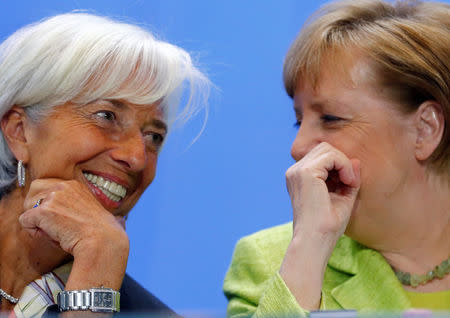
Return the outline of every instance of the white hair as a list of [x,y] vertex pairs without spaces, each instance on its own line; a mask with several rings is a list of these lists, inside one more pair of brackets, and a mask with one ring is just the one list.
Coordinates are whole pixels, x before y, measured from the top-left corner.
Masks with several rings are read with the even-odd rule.
[[[200,106],[206,105],[210,82],[194,65],[189,54],[181,48],[157,39],[147,31],[137,26],[119,22],[107,18],[84,13],[70,13],[55,16],[19,29],[0,45],[0,119],[14,105],[24,107],[28,116],[33,120],[38,121],[50,112],[52,108],[70,101],[75,103],[84,104],[99,99],[123,99],[135,104],[147,105],[159,101],[169,126],[177,119],[186,120],[198,111]],[[16,176],[16,160],[9,149],[0,131],[0,198],[14,183]],[[189,99],[185,107],[179,112],[178,107],[182,91],[187,84],[190,92]]]

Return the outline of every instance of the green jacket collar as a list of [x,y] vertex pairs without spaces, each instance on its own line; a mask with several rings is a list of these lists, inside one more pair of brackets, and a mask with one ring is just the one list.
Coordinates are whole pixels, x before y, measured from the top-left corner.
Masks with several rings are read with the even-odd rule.
[[338,285],[331,290],[331,295],[324,297],[332,297],[342,308],[355,309],[359,311],[384,310],[396,311],[410,308],[411,304],[404,291],[401,284],[396,277],[392,269],[380,253],[365,247],[344,235],[339,241],[328,263],[331,268],[349,274],[349,279]]

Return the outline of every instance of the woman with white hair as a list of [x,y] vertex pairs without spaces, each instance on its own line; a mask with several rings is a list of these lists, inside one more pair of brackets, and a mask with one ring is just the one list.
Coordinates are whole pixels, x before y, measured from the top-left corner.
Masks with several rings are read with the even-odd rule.
[[19,317],[41,316],[49,309],[63,311],[115,312],[121,309],[174,313],[125,274],[130,243],[124,228],[127,215],[154,177],[158,154],[176,114],[180,93],[187,82],[192,97],[181,113],[185,119],[196,111],[195,96],[206,96],[209,81],[192,63],[190,57],[184,50],[156,39],[149,33],[139,27],[84,13],[73,13],[56,16],[18,30],[0,45],[0,116],[1,120],[0,161],[0,309]]

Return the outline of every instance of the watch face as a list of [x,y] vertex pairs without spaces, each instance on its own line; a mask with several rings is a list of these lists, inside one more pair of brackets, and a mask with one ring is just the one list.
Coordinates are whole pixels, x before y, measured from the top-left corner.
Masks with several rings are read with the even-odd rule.
[[93,306],[103,308],[101,307],[111,308],[113,304],[112,301],[112,293],[109,291],[95,291],[94,293]]

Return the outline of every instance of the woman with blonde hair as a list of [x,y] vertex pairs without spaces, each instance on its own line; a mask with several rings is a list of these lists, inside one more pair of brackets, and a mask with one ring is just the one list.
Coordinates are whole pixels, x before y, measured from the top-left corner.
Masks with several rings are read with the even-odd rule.
[[401,311],[412,308],[425,308],[435,310],[450,310],[450,38],[450,5],[439,2],[360,0],[335,2],[322,7],[302,29],[289,50],[284,65],[284,81],[287,92],[293,99],[296,118],[299,129],[290,153],[297,162],[285,173],[293,210],[293,222],[256,233],[239,240],[224,285],[224,291],[229,300],[228,313],[229,317],[256,316],[302,316],[313,310],[355,309],[359,311]]
[[[159,40],[140,27],[85,13],[72,13],[55,16],[20,29],[0,45],[0,116],[1,120],[0,159],[0,310],[16,317],[39,317],[50,311],[65,311],[64,315],[76,314],[80,311],[100,312],[141,311],[172,315],[172,311],[125,273],[130,244],[125,229],[126,216],[155,176],[158,155],[170,126],[178,112],[177,107],[181,91],[187,83],[193,101],[207,93],[208,79],[194,66],[188,53],[180,48]],[[195,103],[190,103],[181,111],[185,118],[196,112]]]

